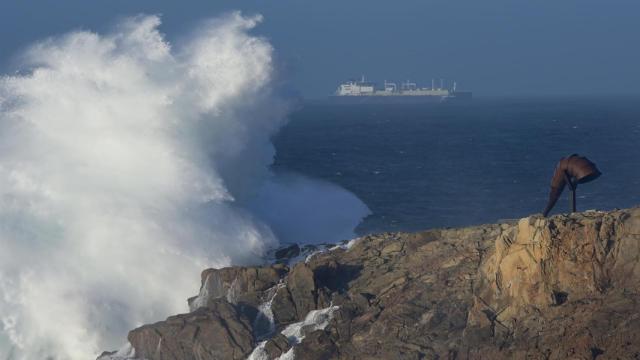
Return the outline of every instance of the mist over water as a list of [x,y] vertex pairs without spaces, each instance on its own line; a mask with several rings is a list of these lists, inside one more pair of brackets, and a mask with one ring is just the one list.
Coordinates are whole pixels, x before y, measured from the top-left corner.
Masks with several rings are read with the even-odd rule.
[[200,271],[205,268],[258,262],[266,250],[281,241],[336,241],[353,235],[353,229],[370,210],[354,195],[333,185],[294,175],[273,175],[269,170],[275,151],[269,139],[285,122],[288,105],[271,90],[273,49],[267,41],[248,33],[261,19],[233,13],[201,24],[181,44],[169,44],[159,30],[160,20],[157,16],[138,16],[121,21],[110,33],[75,32],[36,43],[23,55],[20,73],[0,77],[0,358],[23,359],[91,359],[101,351],[119,347],[125,340],[128,329],[187,310],[186,298],[198,292]]

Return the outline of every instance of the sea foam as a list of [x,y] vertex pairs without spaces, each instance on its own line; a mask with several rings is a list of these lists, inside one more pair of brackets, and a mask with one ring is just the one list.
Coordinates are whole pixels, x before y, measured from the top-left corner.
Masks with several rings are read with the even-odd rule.
[[299,241],[315,239],[320,232],[327,242],[353,235],[353,228],[369,210],[355,196],[335,186],[294,175],[283,177],[268,171],[275,152],[269,138],[285,123],[287,104],[273,92],[273,50],[267,40],[248,33],[262,18],[232,13],[200,24],[178,44],[170,44],[159,30],[160,20],[157,16],[136,16],[124,20],[106,34],[78,31],[38,42],[20,56],[20,71],[0,78],[0,359],[92,359],[103,350],[118,348],[125,341],[127,331],[142,324],[163,319],[168,315],[188,311],[186,299],[199,289],[199,274],[204,268],[253,263],[280,240]]

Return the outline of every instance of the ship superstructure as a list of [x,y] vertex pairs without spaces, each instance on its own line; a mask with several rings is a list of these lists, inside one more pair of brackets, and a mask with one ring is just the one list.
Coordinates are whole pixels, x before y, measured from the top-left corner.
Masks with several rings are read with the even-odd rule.
[[453,81],[450,88],[444,88],[444,79],[440,79],[439,86],[436,86],[436,80],[432,78],[431,87],[420,87],[414,82],[408,81],[398,84],[394,82],[389,82],[385,80],[383,88],[377,88],[375,83],[365,81],[364,75],[360,81],[353,80],[340,84],[334,95],[329,98],[335,102],[350,103],[367,103],[371,102],[380,103],[403,103],[442,102],[453,100],[470,100],[472,96],[471,92],[463,92],[457,91],[457,83]]

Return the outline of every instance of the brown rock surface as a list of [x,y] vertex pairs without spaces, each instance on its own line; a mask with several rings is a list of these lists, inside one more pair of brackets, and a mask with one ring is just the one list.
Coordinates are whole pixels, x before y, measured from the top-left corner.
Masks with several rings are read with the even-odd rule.
[[170,317],[165,321],[150,325],[146,325],[130,332],[128,338],[135,351],[136,357],[146,359],[186,359],[190,360],[211,359],[244,359],[254,346],[254,339],[251,325],[248,319],[236,311],[233,306],[223,299],[211,302],[209,308],[200,308],[190,313]]
[[[639,325],[636,320],[640,315],[640,264],[638,260],[640,253],[640,209],[604,213],[588,213],[555,217],[551,221],[540,218],[521,219],[517,225],[501,234],[490,257],[481,265],[479,279],[474,288],[474,304],[469,314],[467,338],[476,342],[474,351],[479,354],[493,353],[516,357],[561,359],[566,358],[640,358]],[[503,349],[499,353],[491,342]]]
[[224,298],[229,302],[233,304],[244,303],[256,306],[261,302],[260,297],[264,291],[276,285],[288,270],[285,265],[277,264],[269,267],[231,267],[219,269],[210,269],[204,270],[201,274],[201,281],[202,283],[199,295],[188,299],[189,306],[192,311],[200,307],[208,306],[208,303],[220,298]]
[[[273,359],[292,347],[297,359],[640,359],[640,208],[608,212],[590,212],[544,218],[535,215],[516,222],[452,229],[440,229],[414,233],[389,233],[362,237],[349,249],[326,251],[292,267],[232,268],[203,272],[203,288],[209,286],[199,310],[131,331],[129,338],[138,355],[151,359],[224,359],[246,358],[257,343],[254,326],[259,303],[271,300],[276,331],[264,345],[265,353]],[[305,334],[300,344],[279,334],[288,324],[303,320],[310,310],[326,308],[331,304],[339,306],[328,326]]]

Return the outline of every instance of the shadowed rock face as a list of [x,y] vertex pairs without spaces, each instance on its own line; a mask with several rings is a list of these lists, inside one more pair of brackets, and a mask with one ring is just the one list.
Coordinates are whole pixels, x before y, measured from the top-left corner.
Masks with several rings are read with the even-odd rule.
[[184,314],[171,317],[165,321],[150,325],[146,325],[131,332],[128,337],[137,357],[147,359],[187,359],[191,360],[204,359],[244,359],[246,354],[252,350],[254,343],[254,339],[250,321],[225,300],[211,301],[209,308],[200,308],[188,314]]
[[219,269],[209,269],[202,271],[201,278],[202,283],[199,295],[188,299],[189,308],[192,311],[200,307],[207,307],[209,301],[222,298],[233,304],[245,304],[256,307],[260,304],[260,295],[266,290],[278,283],[288,270],[284,265],[277,264],[270,267],[234,267]]
[[[322,253],[292,267],[282,266],[205,270],[199,300],[190,300],[192,312],[134,330],[128,336],[137,356],[149,359],[245,359],[257,344],[257,336],[269,338],[263,348],[268,357],[275,358],[292,348],[296,359],[568,359],[624,359],[640,357],[640,208],[608,212],[589,212],[549,218],[529,217],[518,222],[412,233],[389,233],[363,237],[349,250],[339,249]],[[304,331],[304,337],[298,345],[279,333],[286,325],[303,320],[310,310],[327,308],[331,305],[340,306],[325,329]],[[270,334],[256,334],[255,326],[259,305],[270,300],[276,331]]]

